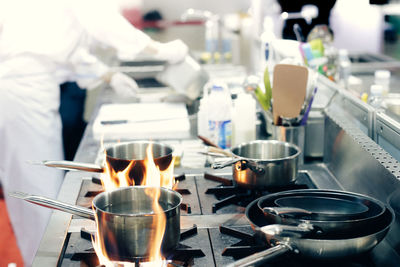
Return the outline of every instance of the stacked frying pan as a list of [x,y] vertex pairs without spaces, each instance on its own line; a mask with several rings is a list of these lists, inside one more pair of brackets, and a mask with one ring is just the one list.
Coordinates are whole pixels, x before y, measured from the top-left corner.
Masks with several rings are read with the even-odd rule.
[[342,191],[310,189],[304,190],[293,190],[267,195],[255,200],[246,207],[246,216],[255,230],[260,241],[269,244],[271,248],[260,252],[235,262],[232,266],[253,266],[285,253],[291,252],[307,258],[320,259],[335,259],[348,257],[368,251],[377,245],[386,235],[394,219],[394,214],[391,208],[387,207],[380,201],[364,195]]

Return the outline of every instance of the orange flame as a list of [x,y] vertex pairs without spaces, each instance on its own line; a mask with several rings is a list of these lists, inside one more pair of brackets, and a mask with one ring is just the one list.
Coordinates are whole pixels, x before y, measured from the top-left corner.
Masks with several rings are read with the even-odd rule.
[[[146,158],[144,161],[145,170],[144,171],[144,176],[141,185],[159,186],[171,189],[176,188],[177,184],[174,178],[174,171],[175,157],[173,157],[169,166],[165,170],[161,171],[159,169],[155,164],[152,152],[151,144],[150,143],[146,150]],[[111,165],[105,160],[106,164],[105,165],[104,171],[101,176],[102,185],[105,191],[112,190],[121,187],[126,187],[131,185],[135,185],[135,181],[130,176],[130,171],[136,166],[136,161],[132,160],[129,164],[124,170],[117,172],[113,169]],[[104,158],[107,157],[105,149]],[[147,179],[146,176],[152,177],[151,179]]]
[[[152,206],[154,218],[152,225],[153,233],[150,242],[148,262],[142,262],[143,266],[157,267],[166,265],[166,261],[161,254],[161,246],[166,226],[166,216],[163,208],[159,203],[159,198],[161,194],[160,188],[159,188],[154,195],[154,190],[149,188],[144,191],[153,201]],[[173,158],[170,165],[164,171],[160,171],[154,161],[151,144],[146,148],[146,158],[144,161],[145,170],[141,186],[142,185],[159,187],[161,186],[172,189],[176,183],[173,175],[175,158]],[[134,166],[135,161],[132,161],[122,172],[115,172],[109,164],[106,164],[104,173],[103,173],[101,178],[103,187],[106,191],[109,190],[124,186],[129,186],[130,183],[135,182],[129,176],[129,172]],[[104,244],[99,235],[99,229],[97,229],[95,239],[92,240],[93,246],[101,264],[110,267],[115,265],[107,256]],[[126,267],[135,266],[134,263],[126,262],[118,262],[118,266],[124,266]],[[96,216],[96,224],[98,227],[98,219],[102,220]]]
[[[160,266],[160,263],[162,263],[161,249],[161,245],[163,238],[165,230],[166,222],[166,217],[163,209],[160,205],[158,201],[161,194],[160,189],[156,190],[156,194],[152,197],[153,191],[151,190],[145,190],[146,194],[153,199],[152,207],[154,212],[154,218],[152,227],[154,230],[154,234],[150,243],[153,246],[149,248],[149,261],[155,264],[151,266]],[[160,186],[164,182],[165,184],[165,177],[164,178],[159,169],[154,162],[152,150],[152,146],[148,146],[146,153],[146,158],[145,162],[146,170],[145,174],[143,178],[143,184],[150,186]],[[169,166],[173,166],[173,163]],[[167,176],[167,173],[163,176]]]

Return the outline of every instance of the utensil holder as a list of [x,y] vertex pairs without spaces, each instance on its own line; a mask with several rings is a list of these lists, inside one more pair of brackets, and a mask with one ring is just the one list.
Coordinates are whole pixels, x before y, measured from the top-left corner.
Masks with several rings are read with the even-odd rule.
[[272,124],[271,125],[271,135],[272,139],[282,141],[288,142],[296,145],[300,148],[301,152],[298,163],[299,165],[303,165],[304,163],[304,154],[305,132],[305,126],[276,126]]

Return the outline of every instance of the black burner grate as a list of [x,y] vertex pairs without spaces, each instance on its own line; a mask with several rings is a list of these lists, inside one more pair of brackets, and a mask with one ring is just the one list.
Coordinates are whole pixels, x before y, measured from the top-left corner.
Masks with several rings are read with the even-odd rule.
[[208,188],[205,194],[213,194],[217,198],[217,202],[213,203],[212,208],[212,212],[215,213],[220,209],[226,206],[233,204],[245,207],[252,201],[260,197],[268,194],[273,193],[289,190],[302,189],[315,188],[308,176],[305,173],[300,173],[299,176],[306,175],[307,181],[303,176],[301,180],[298,177],[297,182],[286,186],[272,187],[257,189],[250,189],[242,187],[235,185],[231,179],[213,175],[205,172],[204,177],[205,179],[215,181],[220,183],[220,185],[216,187]]
[[[163,256],[170,262],[167,266],[180,266],[184,267],[188,266],[192,266],[195,258],[204,257],[205,255],[201,249],[196,249],[180,243],[176,249]],[[93,248],[91,247],[84,250],[77,252],[73,253],[70,259],[73,261],[78,261],[87,266],[99,266],[99,262],[96,254]],[[182,241],[192,237],[192,236],[197,235],[197,227],[195,224],[193,227],[182,232],[180,236],[180,241]],[[85,229],[81,229],[80,236],[84,239],[90,241],[92,240],[94,234],[90,232]],[[147,259],[139,258],[134,261],[135,266],[140,266],[140,262],[145,262]]]

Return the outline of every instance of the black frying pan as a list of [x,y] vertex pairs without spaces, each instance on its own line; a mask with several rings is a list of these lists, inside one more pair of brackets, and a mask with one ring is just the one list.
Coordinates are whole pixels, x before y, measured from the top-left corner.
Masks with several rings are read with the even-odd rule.
[[288,208],[287,214],[289,214],[291,208],[293,208],[293,216],[308,216],[312,215],[313,218],[317,218],[320,220],[331,220],[336,219],[341,220],[346,219],[357,219],[367,215],[369,210],[368,206],[363,203],[363,201],[353,201],[349,199],[344,199],[340,197],[309,196],[286,196],[288,197],[277,198],[274,202],[276,206]]
[[[303,223],[310,223],[317,229],[322,238],[340,238],[345,236],[360,228],[368,227],[373,223],[379,220],[379,216],[383,214],[386,208],[383,203],[370,197],[354,193],[331,190],[307,189],[303,190],[294,190],[281,192],[261,197],[256,203],[264,217],[265,224],[297,225]],[[327,216],[322,216],[317,213],[303,214],[300,216],[293,216],[293,212],[287,212],[286,208],[276,207],[276,203],[282,198],[293,197],[300,197],[318,198],[317,197],[337,199],[340,201],[349,201],[353,203],[360,203],[367,207],[367,211],[361,213],[359,217],[350,217],[345,214],[338,214],[331,218],[327,219]],[[340,233],[336,229],[341,229]],[[359,212],[363,209],[357,209]]]
[[[246,209],[246,218],[250,221],[251,225],[258,235],[259,239],[265,243],[272,246],[272,248],[259,252],[235,262],[231,267],[236,267],[253,266],[286,253],[291,252],[297,253],[304,257],[323,260],[343,258],[364,253],[375,247],[386,235],[390,227],[394,220],[394,214],[391,208],[385,208],[385,211],[368,227],[356,229],[352,232],[340,238],[327,238],[321,239],[319,235],[314,233],[312,229],[307,226],[302,225],[298,226],[274,225],[266,225],[263,212],[258,207],[259,198],[248,205]],[[341,232],[341,229],[337,227],[336,232]],[[305,233],[309,237],[304,237]]]

